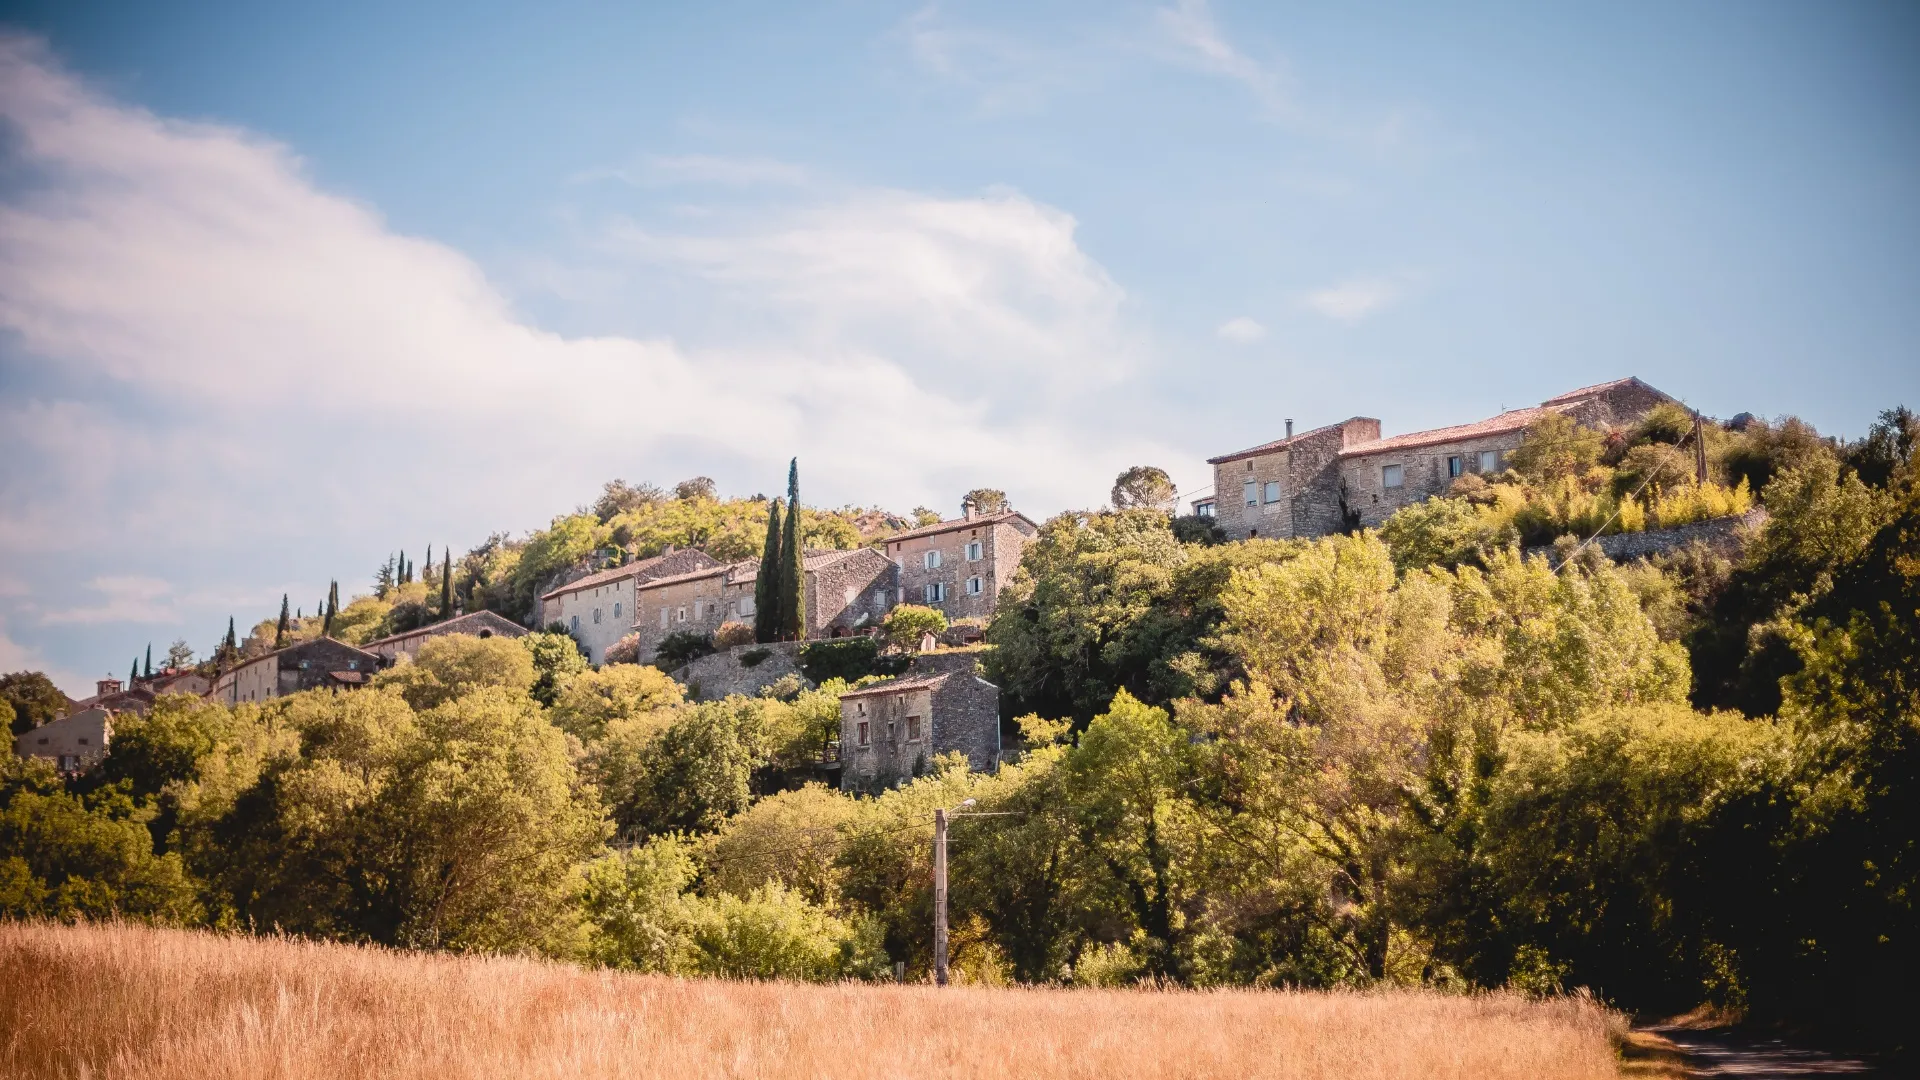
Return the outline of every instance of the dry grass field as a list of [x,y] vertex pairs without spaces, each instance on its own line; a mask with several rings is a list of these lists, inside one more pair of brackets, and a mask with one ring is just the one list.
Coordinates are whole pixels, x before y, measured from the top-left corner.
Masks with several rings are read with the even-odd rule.
[[0,1075],[24,1078],[112,1077],[118,1080],[200,1080],[337,1077],[682,1080],[711,1077],[806,1078],[1277,1078],[1360,1080],[1595,1080],[1620,1076],[1604,1011],[1583,1001],[1532,1002],[1513,996],[1458,997],[1424,993],[1173,992],[792,984],[690,981],[599,972],[528,960],[467,958],[129,927],[0,923]]

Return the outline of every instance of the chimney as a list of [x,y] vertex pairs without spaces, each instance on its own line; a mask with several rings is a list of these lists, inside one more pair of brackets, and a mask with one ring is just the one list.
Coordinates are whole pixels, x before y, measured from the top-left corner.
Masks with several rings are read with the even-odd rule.
[[118,693],[121,689],[121,681],[116,678],[105,678],[97,681],[96,686],[97,696],[103,696]]
[[961,506],[964,520],[972,520],[975,515],[975,505],[972,499],[967,499],[962,502]]
[[1293,430],[1294,422],[1292,418],[1285,419],[1285,437],[1289,439],[1293,437]]

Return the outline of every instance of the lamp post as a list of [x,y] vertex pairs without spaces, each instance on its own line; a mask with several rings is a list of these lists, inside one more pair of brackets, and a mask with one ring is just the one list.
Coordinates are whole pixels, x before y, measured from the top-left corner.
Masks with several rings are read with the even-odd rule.
[[[933,854],[934,898],[934,975],[936,986],[948,985],[948,952],[949,942],[947,912],[947,843],[948,809],[936,809],[934,821],[935,829]],[[958,805],[963,808],[975,805],[976,800],[968,797]]]

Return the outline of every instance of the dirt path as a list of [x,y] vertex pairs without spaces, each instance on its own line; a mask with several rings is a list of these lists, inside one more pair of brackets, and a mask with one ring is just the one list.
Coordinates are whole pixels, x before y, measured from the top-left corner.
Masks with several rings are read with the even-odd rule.
[[1685,1056],[1686,1075],[1704,1078],[1741,1078],[1745,1080],[1796,1080],[1825,1077],[1880,1078],[1885,1075],[1867,1063],[1793,1046],[1777,1039],[1746,1037],[1719,1030],[1699,1030],[1662,1025],[1642,1030],[1663,1041]]

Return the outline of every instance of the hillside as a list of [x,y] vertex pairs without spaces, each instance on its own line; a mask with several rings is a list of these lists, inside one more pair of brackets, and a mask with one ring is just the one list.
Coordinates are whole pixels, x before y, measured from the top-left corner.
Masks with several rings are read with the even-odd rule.
[[299,1080],[335,1077],[678,1080],[693,1078],[1086,1078],[1090,1080],[1231,1077],[1237,1080],[1602,1080],[1616,1075],[1606,1013],[1586,1000],[1531,1001],[1515,995],[1446,996],[1427,992],[1352,993],[1087,991],[733,982],[600,973],[538,961],[398,953],[380,949],[114,926],[57,927],[0,923],[0,1073],[26,1080],[105,1074],[120,1080]]

